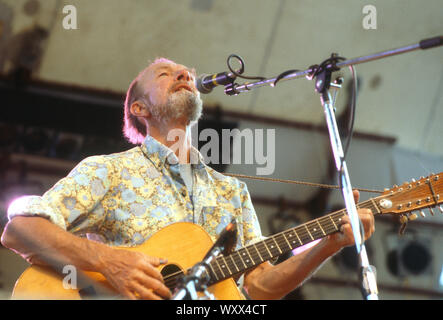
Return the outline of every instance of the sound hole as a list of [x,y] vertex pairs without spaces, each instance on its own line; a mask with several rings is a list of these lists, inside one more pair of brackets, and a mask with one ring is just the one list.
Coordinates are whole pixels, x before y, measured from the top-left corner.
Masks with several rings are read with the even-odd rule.
[[182,269],[178,266],[174,264],[169,264],[165,266],[164,266],[161,271],[160,271],[163,277],[166,286],[172,291],[176,288],[178,279],[180,279],[183,274],[183,273]]

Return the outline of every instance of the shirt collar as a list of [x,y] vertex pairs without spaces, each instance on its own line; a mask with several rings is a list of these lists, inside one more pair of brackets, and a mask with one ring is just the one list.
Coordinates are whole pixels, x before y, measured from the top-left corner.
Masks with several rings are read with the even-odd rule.
[[[179,163],[178,159],[174,152],[169,148],[158,141],[151,136],[147,135],[143,143],[140,147],[145,155],[155,166],[161,170],[166,161],[170,165],[175,165]],[[195,169],[201,169],[205,168],[204,158],[201,154],[195,147],[191,146],[190,155],[190,159],[192,164]]]

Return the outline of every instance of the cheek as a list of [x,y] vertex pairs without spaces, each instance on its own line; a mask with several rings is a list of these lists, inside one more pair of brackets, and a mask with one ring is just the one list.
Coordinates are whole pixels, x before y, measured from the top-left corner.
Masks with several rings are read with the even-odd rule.
[[159,87],[154,90],[152,90],[149,96],[151,104],[154,105],[161,105],[165,104],[168,98],[167,89],[165,88]]

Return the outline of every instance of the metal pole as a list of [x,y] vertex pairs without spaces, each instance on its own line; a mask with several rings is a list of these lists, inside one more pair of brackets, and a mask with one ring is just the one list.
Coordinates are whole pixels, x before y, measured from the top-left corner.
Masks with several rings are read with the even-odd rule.
[[[336,67],[341,68],[352,65],[360,64],[393,56],[421,49],[426,49],[434,47],[441,46],[443,42],[442,36],[432,38],[423,40],[418,43],[398,48],[380,52],[343,61],[336,64]],[[277,77],[267,79],[254,82],[249,82],[239,85],[234,85],[234,91],[238,93],[246,92],[259,87],[268,86],[272,86],[277,79]],[[312,68],[307,70],[295,72],[282,77],[279,82],[295,79],[308,76],[313,72]]]

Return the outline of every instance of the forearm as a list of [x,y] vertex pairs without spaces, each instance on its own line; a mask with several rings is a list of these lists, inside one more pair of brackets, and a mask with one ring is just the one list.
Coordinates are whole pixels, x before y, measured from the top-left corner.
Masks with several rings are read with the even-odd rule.
[[42,217],[24,217],[19,216],[12,219],[7,225],[2,236],[2,244],[19,254],[31,264],[48,265],[58,269],[63,267],[69,264],[74,265],[78,268],[87,271],[100,271],[103,266],[104,257],[110,253],[111,248],[103,244],[78,237],[64,230]]
[[263,264],[245,276],[245,287],[252,299],[280,299],[301,285],[305,281],[330,257],[340,250],[339,248],[325,239],[319,243],[319,244],[297,255],[292,257],[277,265],[273,266],[270,264]]

